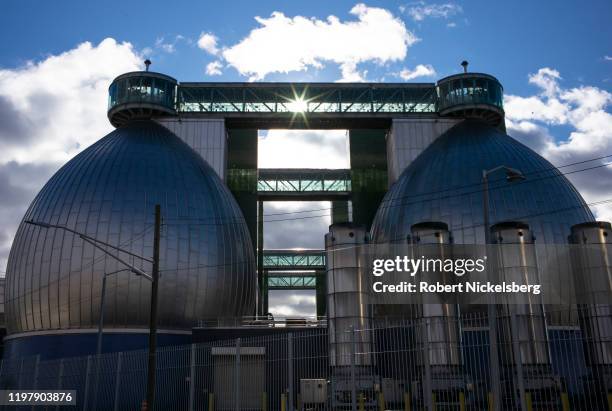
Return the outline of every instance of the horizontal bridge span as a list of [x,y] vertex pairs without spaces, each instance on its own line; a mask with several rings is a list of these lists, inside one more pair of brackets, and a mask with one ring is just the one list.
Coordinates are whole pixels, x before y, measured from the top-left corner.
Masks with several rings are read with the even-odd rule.
[[316,289],[317,283],[317,277],[311,273],[302,275],[298,273],[285,273],[279,274],[275,273],[267,274],[267,286],[268,290],[305,289]]
[[307,250],[263,250],[263,266],[264,270],[273,271],[308,270],[325,270],[325,250],[318,250],[309,249]]
[[420,115],[437,117],[437,93],[435,84],[379,83],[182,83],[177,88],[177,112],[184,117],[224,117],[229,128],[290,128],[332,129],[345,128],[389,128],[392,119],[398,117],[411,117]]
[[336,113],[415,113],[436,111],[437,94],[435,84],[430,83],[264,83],[181,83],[178,87],[178,112],[254,113]]
[[291,199],[295,197],[317,197],[330,198],[347,196],[351,191],[351,172],[347,169],[259,169],[258,173],[257,192],[260,197],[268,197],[268,199]]
[[378,169],[258,169],[251,169],[229,168],[227,172],[226,182],[233,192],[249,192],[258,196],[263,201],[324,201],[347,200],[353,192],[367,190],[385,192],[387,188],[387,171]]

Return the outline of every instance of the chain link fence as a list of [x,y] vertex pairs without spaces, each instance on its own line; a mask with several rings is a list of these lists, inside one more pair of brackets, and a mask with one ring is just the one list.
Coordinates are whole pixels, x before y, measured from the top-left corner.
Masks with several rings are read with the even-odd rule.
[[[223,341],[162,348],[158,349],[156,410],[251,410],[274,411],[345,409],[350,410],[542,410],[561,410],[610,411],[612,407],[611,381],[612,375],[612,340],[595,339],[589,330],[593,325],[610,326],[612,319],[608,306],[568,315],[576,321],[559,324],[530,314],[510,315],[500,310],[497,318],[500,380],[500,399],[494,399],[487,316],[479,313],[464,313],[454,318],[442,316],[410,320],[378,319],[364,329],[334,330],[322,327],[296,329],[275,327],[272,334]],[[140,410],[146,389],[147,352],[143,350],[42,361],[37,356],[3,360],[0,366],[0,384],[2,389],[71,389],[77,392],[77,410]],[[60,409],[55,406],[36,406],[35,409]],[[330,333],[336,333],[330,349]]]

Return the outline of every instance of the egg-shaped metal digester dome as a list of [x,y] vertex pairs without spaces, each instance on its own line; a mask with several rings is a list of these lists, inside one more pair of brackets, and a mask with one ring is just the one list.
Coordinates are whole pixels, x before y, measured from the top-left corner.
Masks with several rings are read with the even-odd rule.
[[402,174],[389,191],[380,206],[372,226],[372,241],[377,243],[394,242],[405,242],[413,224],[429,221],[438,221],[448,224],[455,244],[484,244],[482,178],[483,170],[490,170],[499,166],[511,167],[520,171],[526,178],[522,182],[506,182],[504,171],[489,175],[490,209],[490,225],[509,220],[527,222],[539,243],[556,244],[566,244],[571,225],[594,220],[588,207],[571,183],[551,164],[529,148],[494,128],[475,120],[466,120],[449,130],[430,145]]
[[[125,266],[70,232],[57,228],[46,228],[25,223],[29,220],[67,227],[150,260],[153,254],[154,214],[155,204],[160,204],[162,217],[158,322],[160,328],[190,330],[199,318],[244,316],[255,311],[256,280],[253,250],[245,221],[232,195],[210,166],[193,150],[167,129],[155,123],[142,121],[115,130],[72,159],[51,178],[31,204],[17,232],[10,254],[7,268],[6,305],[8,329],[12,333],[42,330],[95,328],[98,322],[103,274],[107,274],[104,326],[114,328],[146,328],[148,324],[151,285],[147,279],[124,270]],[[119,251],[119,257],[150,273],[151,264]]]

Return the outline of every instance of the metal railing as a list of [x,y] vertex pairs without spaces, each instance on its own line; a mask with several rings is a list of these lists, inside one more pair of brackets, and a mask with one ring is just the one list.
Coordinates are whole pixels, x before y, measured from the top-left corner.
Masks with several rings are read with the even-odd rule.
[[[585,353],[594,345],[610,345],[612,341],[594,341],[582,334],[579,326],[549,327],[543,340],[527,340],[513,337],[518,321],[499,314],[499,338],[502,399],[493,399],[490,394],[487,327],[486,315],[463,313],[461,319],[431,317],[411,320],[381,320],[364,329],[334,330],[321,327],[251,336],[229,340],[163,348],[158,351],[157,372],[157,410],[327,410],[331,409],[374,410],[490,410],[495,400],[502,410],[568,410],[610,411],[610,364],[594,364]],[[145,393],[147,351],[135,351],[104,354],[98,360],[95,356],[42,360],[37,357],[3,360],[0,369],[0,389],[72,389],[77,391],[77,409],[96,410],[138,410]],[[533,345],[546,349],[539,360],[530,360],[526,354]],[[336,333],[333,362],[328,351],[330,333]],[[457,338],[449,338],[445,330],[458,329]],[[99,384],[93,384],[97,368]]]
[[325,193],[349,193],[351,190],[351,177],[350,170],[346,169],[259,169],[257,190],[260,194],[273,193],[314,193],[318,192]]
[[434,84],[378,83],[204,83],[182,83],[178,88],[178,110],[182,112],[249,113],[372,113],[430,113],[436,111],[436,88]]

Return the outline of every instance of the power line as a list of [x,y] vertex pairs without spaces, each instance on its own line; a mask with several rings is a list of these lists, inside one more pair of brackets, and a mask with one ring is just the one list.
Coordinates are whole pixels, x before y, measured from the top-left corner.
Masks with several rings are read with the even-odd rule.
[[[551,210],[512,218],[516,219],[526,218],[548,214],[552,214],[573,209],[612,203],[612,199],[599,201],[557,210]],[[515,184],[516,185],[524,184],[550,178],[554,178],[607,166],[612,164],[612,162],[569,172],[541,177],[537,179],[526,180]],[[421,200],[410,203],[403,203],[395,206],[407,205],[424,202],[468,195],[481,192],[480,188],[479,190],[430,199]],[[269,220],[268,222],[275,222],[299,220],[328,217],[329,213],[324,215],[307,216],[284,219]],[[145,235],[153,226],[149,225],[140,233],[120,245],[120,247],[124,247],[132,243]],[[226,225],[228,222],[202,223],[186,223],[192,219],[178,219],[182,224],[195,225]],[[612,154],[557,167],[559,168],[591,162],[605,158],[612,157]],[[81,270],[89,268],[107,257],[102,255],[81,268]],[[185,268],[189,270],[200,267],[206,268],[237,264],[235,262],[218,265],[197,266]],[[470,226],[453,227],[460,230],[482,226],[482,223]],[[552,167],[545,170],[533,171],[527,174],[532,174],[549,170],[554,170],[558,168]],[[490,191],[508,187],[505,185],[500,185],[495,187],[490,187]],[[454,188],[430,192],[435,193],[457,190],[459,188]],[[64,276],[55,281],[49,283],[49,285],[69,277]],[[171,271],[184,270],[186,269],[167,269],[159,271]],[[481,184],[475,184],[465,185],[464,187],[479,185]],[[235,224],[243,224],[243,221],[239,220]],[[171,224],[165,223],[165,225],[178,225],[178,223]],[[494,181],[503,181],[506,179],[499,179]],[[392,239],[389,241],[400,240],[402,239]],[[202,219],[193,219],[195,222]],[[245,261],[241,264],[249,263]],[[428,194],[424,192],[422,195]],[[300,213],[306,212],[302,210]]]
[[[576,209],[581,209],[586,207],[607,204],[612,204],[612,198],[590,203],[586,203],[582,205],[566,207],[547,211],[510,217],[510,219],[515,220],[524,219],[544,215],[555,214]],[[171,269],[159,270],[162,271],[178,271],[191,270],[200,267],[205,268],[225,266],[235,264],[247,264],[249,261],[239,261],[241,262],[206,265],[198,265],[182,269]],[[457,226],[453,227],[453,230],[463,230],[483,226],[484,222],[480,224],[475,224],[467,226]],[[401,240],[405,240],[405,238],[395,238],[387,241],[384,243]],[[349,246],[345,249],[357,247],[360,246]]]
[[[482,187],[476,190],[447,195],[390,205],[385,204],[408,198],[419,197],[426,195],[433,195],[446,192],[459,190],[462,188],[472,187],[481,185],[481,183],[472,183],[472,184],[446,189],[411,195],[397,197],[390,200],[383,200],[380,204],[379,209],[404,206],[457,197],[461,197],[482,192]],[[181,223],[165,223],[171,225],[185,224],[192,225],[212,225],[237,224],[242,224],[242,219],[230,219],[207,223],[200,223],[197,221],[205,221],[209,219],[205,218],[176,218],[174,219],[165,219],[165,221],[172,221],[177,220]],[[543,176],[533,179],[528,179],[514,184],[514,186],[518,186],[552,178],[557,178],[581,172],[588,171],[612,165],[612,162],[609,162],[569,172]],[[329,213],[319,215],[298,217],[282,219],[264,220],[264,223],[299,220],[329,217]],[[308,212],[325,211],[333,210],[333,208],[326,208],[324,209],[305,210],[293,212],[278,213],[278,215],[286,215],[299,214]],[[490,186],[489,192],[508,188],[507,184],[499,184]],[[608,155],[592,160],[581,161],[567,166],[580,164],[612,156]],[[549,169],[530,172],[524,175],[540,173],[547,171],[554,171],[554,167]],[[500,183],[506,180],[504,179],[492,180],[492,183]],[[189,221],[195,221],[190,224]]]
[[[612,204],[612,198],[602,200],[577,206],[566,207],[548,211],[512,217],[512,219],[521,219],[550,214],[554,214],[571,210],[576,209],[605,204]],[[200,268],[214,268],[226,266],[232,266],[249,264],[253,263],[255,259],[247,260],[216,264],[196,265],[185,268],[165,269],[159,271],[161,272],[178,272],[197,269]],[[74,303],[81,303],[93,300],[93,296],[89,298],[69,301],[57,307],[58,309]],[[33,293],[40,290],[28,290],[28,291],[10,300],[6,300],[5,304]],[[475,224],[468,226],[458,226],[452,228],[455,230],[462,230],[481,226],[484,224]],[[71,275],[66,275],[48,283],[46,286],[59,283],[61,281],[69,277]],[[387,241],[383,244],[395,241],[402,241],[406,238],[394,238]],[[362,245],[344,247],[344,249],[354,248],[364,246]],[[49,312],[48,308],[40,311],[43,312]],[[377,245],[382,243],[373,243]]]
[[[559,169],[587,163],[612,157],[612,154],[607,155],[571,163],[556,167],[554,166],[533,171],[523,174],[526,176],[533,174],[557,170]],[[480,186],[481,182],[476,183],[472,183],[460,186],[421,193],[412,195],[416,197],[433,194],[436,194],[448,191],[454,191],[465,188]],[[269,214],[263,214],[264,217],[278,215],[295,214],[319,211],[326,211],[333,210],[333,208],[327,207],[328,208],[315,209],[290,212],[273,213]],[[500,182],[505,180],[505,178],[501,178],[497,179],[491,179],[490,183]],[[403,196],[396,199],[406,198],[410,196]],[[562,172],[561,175],[565,175]],[[383,202],[388,200],[383,200]]]

